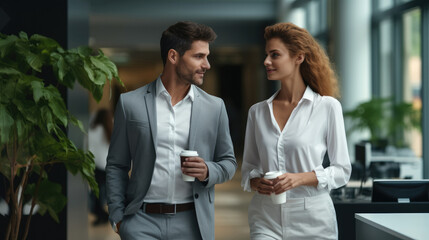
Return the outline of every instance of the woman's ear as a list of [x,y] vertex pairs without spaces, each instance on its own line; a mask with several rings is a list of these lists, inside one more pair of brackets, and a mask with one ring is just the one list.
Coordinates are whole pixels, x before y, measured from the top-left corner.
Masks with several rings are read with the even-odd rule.
[[300,53],[300,55],[299,53],[296,59],[296,63],[298,64],[301,64],[305,59],[305,54],[304,53]]
[[173,49],[170,49],[168,52],[167,56],[167,60],[173,64],[173,65],[177,63],[179,55],[177,51]]

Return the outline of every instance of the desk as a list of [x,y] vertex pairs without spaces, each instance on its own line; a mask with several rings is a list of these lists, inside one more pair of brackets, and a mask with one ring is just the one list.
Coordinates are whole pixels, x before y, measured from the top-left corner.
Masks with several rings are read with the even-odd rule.
[[369,160],[367,164],[371,162],[380,162],[391,161],[396,162],[400,164],[400,178],[411,177],[413,178],[411,179],[422,179],[423,177],[422,157],[404,156],[398,156],[376,155],[372,155]]
[[405,151],[398,149],[382,152],[372,151],[370,143],[360,143],[355,145],[355,161],[360,162],[367,170],[369,167],[371,162],[394,162],[399,163],[400,167],[400,178],[410,177],[413,179],[419,179],[423,178],[422,157],[412,156],[414,154],[411,150]]
[[355,214],[356,222],[356,239],[359,240],[384,239],[382,240],[399,239],[409,240],[416,239],[416,240],[423,239],[428,239],[429,235],[429,213],[388,213],[384,214]]
[[429,213],[429,202],[400,203],[373,203],[369,201],[354,201],[350,200],[346,202],[342,201],[334,201],[337,218],[339,234],[339,240],[351,240],[356,239],[355,218],[355,213]]
[[348,188],[360,188],[362,186],[364,188],[372,188],[372,181],[373,183],[372,179],[368,179],[364,182],[366,183],[361,183],[363,182],[355,180],[351,180],[347,183],[345,187]]

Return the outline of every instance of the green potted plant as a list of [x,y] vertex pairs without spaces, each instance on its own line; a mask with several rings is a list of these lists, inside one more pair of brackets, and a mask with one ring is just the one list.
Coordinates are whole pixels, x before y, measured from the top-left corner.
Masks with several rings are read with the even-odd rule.
[[388,142],[396,147],[403,147],[405,144],[402,137],[398,137],[398,135],[403,135],[403,132],[412,128],[420,128],[420,116],[419,111],[413,108],[412,104],[405,102],[394,103],[391,98],[372,98],[371,100],[358,104],[354,110],[345,112],[343,115],[351,120],[351,126],[348,130],[349,133],[359,130],[369,130],[370,134],[369,142],[376,148],[383,149]]
[[387,122],[385,110],[385,106],[389,99],[374,98],[368,101],[363,102],[356,106],[356,108],[350,111],[345,112],[344,115],[347,118],[351,119],[351,126],[348,130],[348,134],[349,133],[359,130],[369,130],[370,134],[370,138],[369,140],[373,145],[377,145],[378,142],[380,142],[380,139],[384,139],[387,137],[383,136],[387,133],[383,129]]
[[[48,171],[54,164],[61,164],[74,175],[80,174],[98,196],[98,187],[94,178],[94,172],[95,166],[92,153],[77,148],[67,136],[64,130],[71,124],[77,125],[84,132],[82,123],[70,114],[58,89],[59,87],[72,88],[76,81],[90,92],[97,101],[101,99],[105,82],[115,79],[123,86],[119,78],[116,66],[100,51],[96,52],[88,47],[80,47],[75,49],[65,50],[54,40],[40,35],[33,35],[29,38],[26,33],[22,32],[18,35],[8,35],[0,34],[0,147],[1,154],[0,161],[0,171],[7,183],[5,196],[9,207],[9,223],[5,235],[5,239],[26,239],[32,214],[37,204],[39,214],[48,213],[54,220],[59,221],[57,215],[64,207],[66,203],[66,197],[61,194],[61,185],[49,180]],[[31,210],[24,227],[21,223],[24,203],[31,201]],[[32,182],[28,179],[37,179]]]
[[400,102],[392,105],[392,115],[389,122],[388,128],[388,132],[389,142],[396,147],[399,148],[409,147],[407,142],[404,139],[404,131],[413,129],[417,129],[421,130],[421,112],[413,107],[411,103],[404,102]]

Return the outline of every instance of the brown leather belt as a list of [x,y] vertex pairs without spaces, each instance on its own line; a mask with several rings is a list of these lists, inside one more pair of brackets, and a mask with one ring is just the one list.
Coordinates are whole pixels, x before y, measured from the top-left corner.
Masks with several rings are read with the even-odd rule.
[[145,213],[156,214],[174,214],[178,212],[186,211],[191,210],[195,208],[194,203],[195,202],[190,202],[192,203],[178,204],[174,204],[154,203],[143,203],[142,208]]

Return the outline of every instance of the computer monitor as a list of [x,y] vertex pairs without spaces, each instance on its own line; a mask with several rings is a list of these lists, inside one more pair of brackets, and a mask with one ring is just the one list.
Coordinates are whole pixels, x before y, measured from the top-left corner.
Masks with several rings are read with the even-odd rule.
[[367,142],[363,142],[355,144],[355,161],[360,163],[364,169],[368,169],[370,163],[371,153],[371,144]]
[[361,142],[356,144],[355,145],[355,161],[358,165],[357,166],[359,167],[355,167],[355,171],[359,169],[359,174],[357,175],[361,181],[361,185],[362,184],[366,181],[369,176],[368,171],[370,162],[371,154],[371,144],[367,142]]
[[372,202],[397,202],[401,203],[416,202],[429,202],[429,179],[419,180],[411,180],[403,179],[397,180],[391,179],[387,180],[383,179],[378,179],[373,181]]

